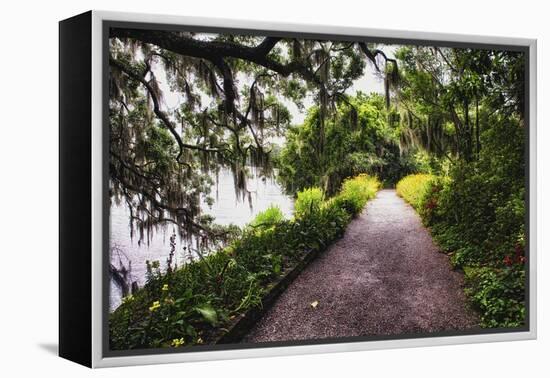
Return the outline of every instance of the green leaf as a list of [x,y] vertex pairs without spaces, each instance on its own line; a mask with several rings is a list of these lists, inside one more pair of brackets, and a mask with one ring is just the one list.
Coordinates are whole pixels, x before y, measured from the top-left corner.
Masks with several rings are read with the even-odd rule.
[[205,304],[205,305],[199,307],[195,307],[195,310],[201,314],[206,321],[215,326],[218,322],[218,317],[215,309],[209,304]]

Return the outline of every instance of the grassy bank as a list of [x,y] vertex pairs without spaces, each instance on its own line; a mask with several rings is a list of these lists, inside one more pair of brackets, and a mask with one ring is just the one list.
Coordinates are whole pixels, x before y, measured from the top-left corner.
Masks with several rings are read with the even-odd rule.
[[525,319],[525,253],[524,218],[525,214],[523,192],[520,188],[503,185],[502,180],[495,176],[488,178],[480,174],[472,176],[472,166],[459,166],[451,173],[460,180],[420,174],[405,177],[397,185],[397,193],[416,209],[440,246],[444,251],[450,253],[453,266],[465,270],[466,293],[472,304],[481,313],[481,327],[494,328],[523,326]]
[[321,251],[342,235],[351,219],[361,211],[369,199],[374,197],[380,186],[378,180],[365,174],[344,181],[339,194],[327,199],[319,188],[309,188],[298,193],[295,205],[295,216],[291,219],[284,219],[278,207],[272,207],[261,213],[243,231],[241,236],[227,247],[171,272],[161,272],[158,262],[149,266],[147,284],[132,296],[124,298],[123,302],[109,317],[109,336],[111,349],[118,350],[161,347],[180,347],[210,343],[231,324],[234,318],[251,308],[260,305],[262,299],[275,281],[312,251]]

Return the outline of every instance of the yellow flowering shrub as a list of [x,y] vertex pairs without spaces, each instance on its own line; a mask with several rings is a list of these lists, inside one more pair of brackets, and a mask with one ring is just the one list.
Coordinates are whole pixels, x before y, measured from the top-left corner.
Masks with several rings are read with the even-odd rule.
[[420,208],[422,198],[426,192],[430,185],[430,183],[436,176],[429,174],[414,174],[405,177],[398,182],[396,186],[397,194],[417,210]]

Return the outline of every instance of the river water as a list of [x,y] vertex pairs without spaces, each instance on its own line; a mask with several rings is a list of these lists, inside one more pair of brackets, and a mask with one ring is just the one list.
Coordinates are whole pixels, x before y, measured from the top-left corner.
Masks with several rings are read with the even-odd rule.
[[[286,217],[291,217],[293,210],[293,202],[292,198],[284,194],[282,189],[274,179],[264,179],[255,174],[248,182],[247,189],[252,192],[252,207],[247,200],[243,201],[237,198],[235,193],[232,173],[228,169],[224,169],[219,172],[218,186],[211,189],[215,202],[210,209],[207,205],[203,205],[203,212],[215,216],[215,223],[223,225],[234,224],[242,227],[248,223],[260,212],[266,209],[273,204],[278,205]],[[136,281],[140,287],[145,283],[146,275],[146,261],[159,261],[163,268],[170,252],[170,237],[173,233],[173,227],[169,226],[153,234],[148,246],[146,242],[138,243],[138,239],[130,237],[129,218],[129,212],[125,204],[117,205],[113,203],[110,213],[110,237],[111,263],[119,268],[121,263],[125,266],[130,265],[129,282]],[[110,286],[110,309],[114,310],[121,302],[121,290],[111,279]],[[188,244],[176,237],[176,249],[174,260],[180,266],[187,261],[187,255],[182,248]]]

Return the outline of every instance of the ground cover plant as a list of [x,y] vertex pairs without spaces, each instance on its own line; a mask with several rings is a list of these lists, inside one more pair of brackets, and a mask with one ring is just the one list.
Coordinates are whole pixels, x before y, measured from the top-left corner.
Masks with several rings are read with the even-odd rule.
[[368,201],[373,198],[380,187],[379,181],[371,176],[360,175],[345,181],[341,191],[334,197],[324,200],[322,191],[317,188],[310,188],[298,193],[296,205],[299,210],[292,219],[284,219],[276,207],[270,208],[257,216],[238,238],[225,248],[176,269],[162,272],[159,263],[151,263],[147,285],[131,295],[124,298],[124,302],[109,316],[111,348],[117,350],[158,347],[177,347],[200,344],[212,343],[236,316],[255,306],[260,306],[262,298],[276,279],[295,266],[306,254],[325,249],[328,245],[343,234],[349,221],[361,211]]

